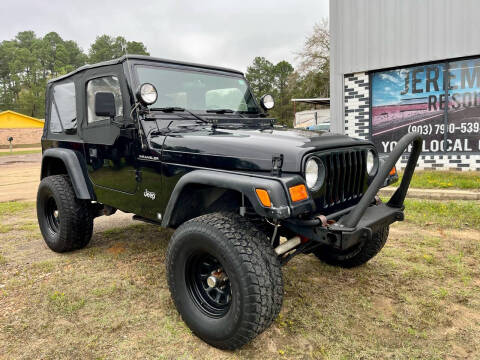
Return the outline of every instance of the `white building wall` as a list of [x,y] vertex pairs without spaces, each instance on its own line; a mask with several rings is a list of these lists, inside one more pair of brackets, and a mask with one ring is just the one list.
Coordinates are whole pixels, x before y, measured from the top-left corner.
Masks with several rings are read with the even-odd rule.
[[[475,55],[480,55],[480,43],[478,39],[478,14],[480,14],[480,1],[476,0],[330,0],[331,60],[330,64],[331,126],[333,132],[345,133],[365,137],[365,126],[369,124],[366,119],[365,111],[355,108],[355,104],[361,104],[354,98],[349,98],[346,89],[357,89],[351,83],[360,80],[368,80],[369,71]],[[433,167],[436,161],[440,167],[454,167],[460,169],[473,169],[480,170],[480,155],[450,155],[426,155],[421,158],[421,167]],[[368,87],[362,89],[368,96]],[[358,110],[361,114],[350,111]]]
[[336,74],[348,74],[425,62],[480,54],[480,43],[478,39],[478,15],[480,11],[480,1],[476,0],[330,0],[330,21],[332,40],[331,62],[336,64]]

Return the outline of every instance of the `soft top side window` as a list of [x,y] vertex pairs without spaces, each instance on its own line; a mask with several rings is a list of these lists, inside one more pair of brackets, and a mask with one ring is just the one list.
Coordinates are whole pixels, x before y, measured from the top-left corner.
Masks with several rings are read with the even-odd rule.
[[76,96],[74,83],[72,81],[54,85],[51,91],[51,96],[52,100],[50,106],[50,131],[53,133],[63,133],[65,130],[76,129],[77,127]]
[[109,120],[109,117],[97,116],[95,113],[95,94],[98,92],[109,92],[113,93],[115,101],[116,109],[116,116],[123,116],[123,103],[120,86],[119,79],[115,76],[106,76],[104,77],[96,78],[88,81],[86,90],[87,94],[87,115],[88,123],[92,123],[105,120]]

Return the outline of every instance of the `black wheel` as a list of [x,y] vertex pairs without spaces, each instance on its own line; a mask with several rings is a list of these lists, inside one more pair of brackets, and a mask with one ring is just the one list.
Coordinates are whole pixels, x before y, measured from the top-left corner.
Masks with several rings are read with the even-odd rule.
[[55,175],[44,178],[40,183],[37,195],[37,216],[41,232],[46,243],[49,248],[56,252],[64,252],[82,248],[88,244],[92,235],[93,227],[93,218],[89,202],[84,200],[80,200],[75,197],[75,192],[67,175]]
[[330,265],[346,268],[351,268],[359,266],[367,262],[379,253],[385,244],[389,233],[389,226],[384,226],[374,233],[371,240],[346,251],[340,251],[324,246],[318,248],[314,250],[313,254],[322,261]]
[[195,218],[180,226],[174,234],[168,246],[166,264],[169,288],[176,307],[185,322],[196,335],[213,346],[224,349],[236,349],[248,342],[268,327],[277,315],[280,307],[283,286],[280,265],[271,247],[261,239],[253,237],[250,222],[237,215],[229,213],[214,213]]
[[230,307],[232,297],[229,277],[222,265],[215,257],[204,251],[198,251],[197,253],[193,253],[186,263],[186,278],[187,288],[195,304],[204,312],[212,317],[222,317],[227,313]]

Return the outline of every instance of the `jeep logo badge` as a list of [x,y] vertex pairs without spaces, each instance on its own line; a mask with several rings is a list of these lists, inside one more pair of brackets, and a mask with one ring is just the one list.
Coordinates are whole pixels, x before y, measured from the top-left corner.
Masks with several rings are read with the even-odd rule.
[[155,200],[156,196],[155,192],[148,191],[146,188],[144,192],[144,197],[148,198],[152,200]]

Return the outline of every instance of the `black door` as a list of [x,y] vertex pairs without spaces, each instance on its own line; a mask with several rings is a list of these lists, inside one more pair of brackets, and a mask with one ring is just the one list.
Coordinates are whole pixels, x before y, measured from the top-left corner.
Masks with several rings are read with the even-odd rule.
[[[92,74],[87,72],[85,80],[85,116],[83,127],[83,136],[85,143],[85,154],[89,176],[96,189],[97,197],[108,197],[113,200],[105,203],[113,205],[116,200],[120,202],[129,202],[125,197],[114,193],[133,194],[137,191],[135,144],[135,133],[131,130],[120,129],[119,124],[124,124],[128,119],[125,113],[127,108],[125,99],[126,91],[125,86],[122,82],[121,72],[116,73],[97,75],[92,70]],[[113,123],[108,117],[96,116],[95,111],[95,96],[96,92],[110,92],[114,94],[116,109],[116,116]],[[115,204],[120,208],[128,210],[128,205]]]

